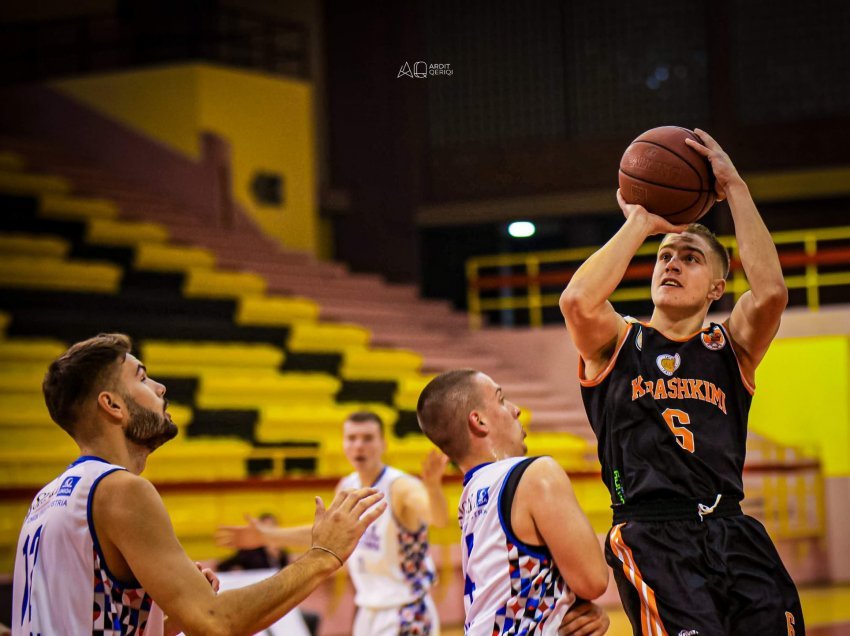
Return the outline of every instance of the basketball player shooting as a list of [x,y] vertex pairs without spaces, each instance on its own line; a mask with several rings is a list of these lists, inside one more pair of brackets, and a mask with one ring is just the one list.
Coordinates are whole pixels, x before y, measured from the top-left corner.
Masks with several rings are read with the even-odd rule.
[[[686,143],[709,161],[715,175],[718,199],[729,202],[743,267],[751,287],[737,302],[725,322],[703,326],[711,304],[724,295],[729,267],[728,253],[702,224],[674,225],[641,206],[626,203],[618,190],[618,201],[626,219],[619,231],[580,267],[561,296],[560,306],[569,332],[580,355],[579,376],[584,404],[598,443],[603,479],[611,494],[615,519],[606,542],[606,555],[635,634],[805,634],[798,593],[761,523],[741,513],[747,421],[755,383],[755,372],[776,333],[788,297],[776,249],[746,185],[727,154],[707,132],[695,130],[702,144],[690,138]],[[648,324],[619,316],[607,299],[620,283],[634,254],[649,236],[663,234],[650,286],[654,308]]]

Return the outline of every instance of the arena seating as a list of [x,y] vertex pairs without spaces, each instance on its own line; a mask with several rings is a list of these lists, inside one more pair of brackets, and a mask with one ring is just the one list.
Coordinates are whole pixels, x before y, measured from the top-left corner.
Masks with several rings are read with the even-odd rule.
[[[464,318],[451,312],[444,303],[418,301],[406,286],[390,290],[391,303],[375,292],[384,284],[374,276],[349,276],[337,265],[322,267],[294,254],[278,260],[254,245],[249,249],[226,232],[203,231],[183,214],[176,230],[163,221],[176,218],[164,202],[151,207],[143,196],[129,196],[127,188],[98,188],[91,171],[69,170],[88,185],[82,188],[65,176],[27,172],[25,158],[6,151],[0,181],[4,213],[0,241],[5,257],[0,272],[0,283],[5,291],[3,305],[9,318],[7,343],[24,343],[46,334],[59,341],[25,373],[5,374],[9,389],[24,384],[35,385],[46,364],[66,343],[106,329],[132,333],[140,354],[154,375],[169,386],[171,399],[189,408],[185,443],[202,438],[224,436],[254,444],[253,459],[280,446],[291,449],[289,453],[314,462],[292,464],[331,476],[345,469],[337,437],[341,418],[356,407],[381,410],[392,430],[401,435],[416,430],[412,415],[418,393],[431,376],[421,372],[426,363],[418,352],[398,348],[381,327],[409,321],[412,306],[423,327],[430,321],[458,325]],[[415,471],[428,442],[392,439],[390,454]],[[564,456],[565,462],[588,453],[584,443],[575,439]],[[152,220],[123,214],[128,199],[143,207]],[[35,393],[29,401],[32,418],[45,416]],[[183,231],[201,245],[187,245],[173,235]],[[180,474],[165,469],[157,473],[159,479],[180,479]],[[320,292],[312,300],[295,295],[300,288]],[[99,194],[119,192],[123,206]],[[184,478],[197,478],[199,472],[192,470]],[[269,462],[254,461],[252,466],[269,466]],[[431,360],[430,371],[443,370]],[[376,347],[373,334],[381,333]]]

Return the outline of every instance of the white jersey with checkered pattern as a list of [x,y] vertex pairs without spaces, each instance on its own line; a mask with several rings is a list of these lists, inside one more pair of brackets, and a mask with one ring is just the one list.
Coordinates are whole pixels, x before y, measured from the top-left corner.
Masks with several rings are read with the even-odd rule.
[[[435,570],[429,551],[427,524],[414,531],[407,530],[397,520],[392,507],[390,492],[393,482],[400,478],[411,478],[406,472],[385,465],[374,484],[366,484],[384,493],[387,508],[382,515],[367,528],[347,563],[348,568],[355,590],[355,605],[375,609],[405,606],[420,600],[428,593],[435,579]],[[341,480],[340,489],[355,489],[364,487],[357,473],[352,473]]]
[[517,457],[480,465],[466,473],[458,512],[462,535],[462,567],[464,576],[465,636],[490,636],[515,634],[556,635],[558,626],[575,598],[567,586],[546,546],[532,546],[519,541],[512,532],[509,518],[514,491],[505,487],[511,474],[527,458]]
[[13,584],[12,631],[13,635],[60,634],[68,636],[115,636],[127,634],[138,636],[162,636],[163,622],[161,611],[150,612],[155,607],[150,596],[140,587],[127,585],[114,579],[106,566],[95,533],[91,507],[92,494],[100,479],[115,471],[125,469],[95,457],[84,456],[77,460],[37,494],[25,518],[17,547]]

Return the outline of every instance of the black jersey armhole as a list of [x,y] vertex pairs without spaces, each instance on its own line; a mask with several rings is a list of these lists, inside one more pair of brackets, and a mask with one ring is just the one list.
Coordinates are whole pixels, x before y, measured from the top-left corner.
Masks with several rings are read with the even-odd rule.
[[516,536],[511,524],[511,516],[512,504],[520,481],[527,468],[540,457],[531,457],[523,460],[512,467],[502,486],[499,498],[499,514],[506,536],[515,544],[536,555],[548,557],[550,553],[546,545],[534,545],[520,541]]

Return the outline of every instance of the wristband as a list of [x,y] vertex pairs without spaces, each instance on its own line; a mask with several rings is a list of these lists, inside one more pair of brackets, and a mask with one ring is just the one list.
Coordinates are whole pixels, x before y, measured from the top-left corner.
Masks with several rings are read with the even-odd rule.
[[344,563],[342,558],[337,554],[333,551],[325,547],[317,545],[311,546],[311,550],[320,550],[325,552],[331,555],[336,558],[339,562],[341,567]]

